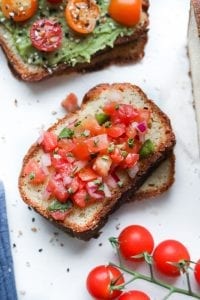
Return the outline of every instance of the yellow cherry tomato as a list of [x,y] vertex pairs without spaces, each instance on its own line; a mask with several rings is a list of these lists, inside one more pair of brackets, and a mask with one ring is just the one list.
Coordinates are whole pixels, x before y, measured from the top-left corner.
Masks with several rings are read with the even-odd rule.
[[92,32],[94,30],[95,26],[100,14],[99,6],[92,0],[69,0],[66,7],[65,14],[66,21],[69,27],[74,31],[79,34],[88,34]]
[[36,0],[2,0],[1,5],[1,7],[2,11],[6,18],[11,19],[17,22],[25,21],[25,20],[29,19],[36,13],[38,5],[38,1]]
[[114,20],[123,25],[128,26],[133,26],[137,24],[139,22],[141,14],[142,8],[142,0],[111,0],[110,3],[108,11],[110,15]]

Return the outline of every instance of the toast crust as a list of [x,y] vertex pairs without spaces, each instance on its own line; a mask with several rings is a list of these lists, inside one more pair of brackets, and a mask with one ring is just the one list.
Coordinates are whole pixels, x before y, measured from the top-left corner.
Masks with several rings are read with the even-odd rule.
[[[119,91],[123,93],[128,91],[137,95],[141,98],[144,106],[148,106],[153,113],[155,120],[154,124],[159,121],[159,124],[155,124],[162,128],[163,137],[159,137],[159,143],[156,147],[155,153],[141,161],[139,167],[139,171],[135,178],[130,180],[121,188],[115,189],[112,194],[112,198],[106,199],[106,198],[100,203],[98,203],[97,208],[93,214],[91,220],[83,224],[75,223],[73,214],[82,215],[90,213],[90,211],[94,207],[94,204],[90,205],[87,209],[74,208],[73,211],[72,216],[67,217],[64,222],[56,221],[52,220],[47,209],[42,206],[40,201],[32,200],[31,193],[27,193],[27,184],[23,172],[24,167],[30,159],[37,156],[41,148],[38,144],[34,144],[29,150],[23,161],[22,169],[19,178],[19,190],[23,200],[30,206],[32,207],[39,213],[46,218],[51,220],[55,224],[71,235],[84,240],[87,240],[98,235],[100,229],[106,222],[110,214],[124,203],[132,200],[134,194],[158,165],[170,155],[175,144],[175,136],[171,127],[170,121],[166,115],[150,100],[146,96],[139,87],[126,83],[119,84],[118,82],[114,84],[101,84],[93,88],[85,95],[80,109],[77,113],[68,115],[49,128],[48,131],[55,131],[59,128],[61,128],[72,118],[77,118],[79,113],[86,112],[88,107],[96,103],[98,97],[106,97],[105,93],[112,91]],[[42,187],[38,187],[38,192],[39,194]]]
[[14,49],[12,42],[12,37],[8,31],[4,29],[3,25],[0,25],[0,44],[7,58],[8,64],[11,70],[16,77],[25,81],[31,82],[38,81],[49,78],[55,75],[67,74],[76,73],[81,73],[99,70],[111,64],[124,64],[132,62],[133,63],[141,59],[144,55],[144,48],[147,41],[147,35],[148,29],[147,29],[149,22],[147,12],[149,5],[148,0],[143,0],[143,13],[145,17],[142,25],[138,25],[134,33],[130,36],[118,37],[115,43],[113,48],[107,47],[103,50],[99,51],[91,57],[91,61],[88,63],[81,63],[77,64],[73,67],[65,63],[60,63],[57,67],[53,68],[47,68],[39,66],[31,65],[24,62],[20,56]]
[[199,0],[192,0],[191,2],[191,6],[193,6],[194,12],[195,17],[198,30],[198,35],[200,38],[200,4]]

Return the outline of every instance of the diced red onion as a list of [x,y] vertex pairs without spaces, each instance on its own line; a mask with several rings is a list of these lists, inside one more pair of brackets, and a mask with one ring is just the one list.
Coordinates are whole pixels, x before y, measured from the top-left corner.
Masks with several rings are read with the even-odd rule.
[[105,197],[110,198],[112,195],[110,190],[107,184],[105,182],[104,184],[104,191]]
[[147,125],[145,121],[140,123],[137,125],[137,128],[139,132],[144,134],[145,133],[147,129]]
[[105,180],[107,184],[110,188],[114,188],[113,189],[117,187],[117,180],[115,179],[114,178],[112,175],[108,175]]
[[42,195],[42,199],[45,201],[47,201],[49,198],[51,194],[51,192],[50,192],[46,189],[45,189]]
[[43,129],[40,133],[40,135],[38,139],[37,138],[37,142],[39,145],[43,142],[44,136],[44,131]]
[[86,161],[75,161],[73,165],[74,173],[74,174],[78,172],[88,164],[88,162]]
[[119,176],[117,175],[116,171],[113,171],[111,175],[112,175],[113,179],[117,182],[121,181],[120,180]]
[[130,168],[127,170],[128,172],[128,176],[129,174],[130,178],[134,178],[139,170],[139,167],[137,163],[136,165],[131,168]]
[[67,156],[67,159],[69,163],[72,163],[76,160],[74,156]]
[[63,182],[64,186],[67,186],[71,184],[73,178],[69,176],[63,176]]
[[51,159],[50,154],[46,153],[44,153],[41,158],[41,162],[42,166],[46,167],[51,166]]
[[98,185],[93,182],[88,182],[86,186],[87,191],[89,195],[93,198],[99,200],[104,198],[102,197],[104,197],[102,193],[100,193],[97,191],[98,187]]

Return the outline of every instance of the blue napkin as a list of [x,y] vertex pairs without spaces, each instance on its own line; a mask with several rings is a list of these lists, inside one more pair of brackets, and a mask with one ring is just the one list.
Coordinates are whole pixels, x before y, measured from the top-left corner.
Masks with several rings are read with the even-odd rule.
[[10,246],[9,230],[8,227],[6,209],[5,200],[5,196],[3,184],[4,183],[0,182],[0,300],[17,300],[17,296],[16,291],[14,275],[13,263],[11,251]]

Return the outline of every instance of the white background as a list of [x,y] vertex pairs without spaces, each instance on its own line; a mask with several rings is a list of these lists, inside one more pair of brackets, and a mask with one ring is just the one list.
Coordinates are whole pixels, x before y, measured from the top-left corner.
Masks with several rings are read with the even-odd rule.
[[[200,220],[199,216],[200,198],[199,188],[200,178],[200,169],[195,116],[189,72],[189,64],[187,54],[187,31],[189,11],[189,0],[173,0],[163,1],[151,0],[149,40],[146,49],[146,55],[140,63],[121,67],[113,66],[101,71],[88,74],[57,77],[40,83],[30,84],[18,81],[11,73],[7,66],[4,55],[0,51],[0,176],[4,182],[6,190],[8,217],[11,234],[11,243],[16,245],[13,252],[17,288],[19,299],[36,300],[54,300],[59,299],[82,300],[90,299],[85,287],[85,278],[92,267],[117,259],[108,241],[109,236],[117,236],[122,228],[130,224],[140,224],[147,227],[152,232],[156,243],[168,238],[178,239],[188,247],[193,260],[200,258]],[[70,92],[76,93],[81,101],[82,97],[92,86],[103,82],[131,82],[138,85],[170,116],[177,140],[176,151],[176,181],[170,191],[164,195],[155,199],[125,205],[110,218],[98,239],[85,242],[74,239],[59,231],[37,214],[29,210],[20,198],[17,185],[18,177],[23,157],[31,144],[36,140],[42,127],[46,128],[65,113],[60,104],[62,99]],[[138,281],[132,287],[139,287],[150,295],[151,299],[160,300],[167,292],[153,285]],[[174,295],[169,299],[190,299],[182,295]],[[185,282],[182,278],[175,283],[185,287]],[[192,287],[197,288],[192,277]],[[142,271],[146,272],[146,267],[142,266]],[[31,222],[34,217],[36,222]],[[42,252],[37,251],[42,248]]]

